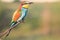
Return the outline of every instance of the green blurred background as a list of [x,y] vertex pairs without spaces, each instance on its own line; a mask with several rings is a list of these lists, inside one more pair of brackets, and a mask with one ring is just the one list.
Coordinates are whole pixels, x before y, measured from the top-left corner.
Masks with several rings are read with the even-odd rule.
[[[60,40],[60,3],[58,2],[54,2],[56,3],[35,3],[30,6],[29,9],[28,13],[25,20],[25,23],[22,23],[20,24],[11,31],[10,35],[6,38],[2,37],[3,40]],[[2,32],[9,28],[9,24],[11,21],[12,15],[17,8],[19,7],[20,3],[18,0],[16,3],[16,1],[12,3],[8,3],[0,2],[0,32]],[[51,17],[49,26],[50,30],[49,28],[49,33],[45,32],[47,33],[45,35],[43,31],[42,33],[43,28],[42,30],[42,13],[44,9],[46,4],[50,5],[48,6],[50,11]]]

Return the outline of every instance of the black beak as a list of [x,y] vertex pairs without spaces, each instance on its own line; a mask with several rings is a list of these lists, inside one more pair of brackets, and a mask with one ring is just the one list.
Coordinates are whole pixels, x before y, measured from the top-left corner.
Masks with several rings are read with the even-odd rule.
[[27,4],[33,4],[33,2],[28,2],[30,3],[24,3]]
[[33,4],[33,2],[29,2],[29,4]]

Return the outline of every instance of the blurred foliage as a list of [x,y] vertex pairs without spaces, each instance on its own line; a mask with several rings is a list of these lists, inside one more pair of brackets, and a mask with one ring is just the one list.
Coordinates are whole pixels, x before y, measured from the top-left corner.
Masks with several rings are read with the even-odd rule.
[[5,5],[1,3],[0,6],[0,31],[4,29],[5,27],[6,29],[5,25],[6,27],[9,22],[9,18],[7,16],[9,10],[8,7],[7,9]]
[[13,2],[19,2],[21,0],[16,0]]
[[[53,32],[52,30],[52,34],[55,29],[55,32],[60,30],[60,3],[56,2],[58,3],[51,3],[50,7],[51,13],[51,25]],[[60,33],[60,32],[56,32],[59,33]]]

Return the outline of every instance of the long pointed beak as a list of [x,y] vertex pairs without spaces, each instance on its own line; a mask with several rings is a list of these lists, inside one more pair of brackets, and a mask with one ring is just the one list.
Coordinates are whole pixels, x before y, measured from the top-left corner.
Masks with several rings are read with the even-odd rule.
[[33,4],[33,2],[27,2],[29,3],[24,3],[27,4]]
[[33,2],[29,2],[28,4],[33,4]]

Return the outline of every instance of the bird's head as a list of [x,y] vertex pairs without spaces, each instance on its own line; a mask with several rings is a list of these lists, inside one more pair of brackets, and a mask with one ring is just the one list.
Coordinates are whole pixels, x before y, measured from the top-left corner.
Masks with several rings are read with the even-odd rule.
[[25,8],[28,8],[30,4],[34,3],[32,2],[27,1],[23,1],[20,3],[24,5],[21,7]]

